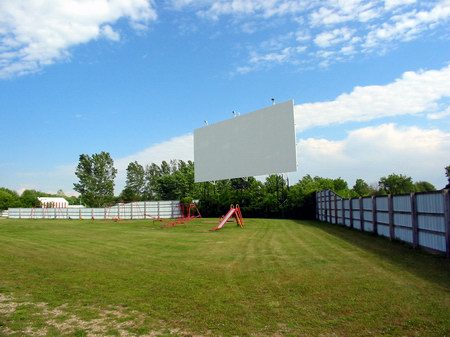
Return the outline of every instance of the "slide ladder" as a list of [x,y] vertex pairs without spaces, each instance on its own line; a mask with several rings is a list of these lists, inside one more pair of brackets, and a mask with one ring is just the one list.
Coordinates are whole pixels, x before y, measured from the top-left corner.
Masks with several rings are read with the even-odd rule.
[[244,224],[242,214],[240,208],[238,204],[235,205],[237,206],[232,205],[231,204],[230,209],[225,216],[223,216],[218,226],[215,227],[210,230],[212,231],[216,231],[221,229],[233,215],[235,219],[237,224],[237,225],[243,228]]

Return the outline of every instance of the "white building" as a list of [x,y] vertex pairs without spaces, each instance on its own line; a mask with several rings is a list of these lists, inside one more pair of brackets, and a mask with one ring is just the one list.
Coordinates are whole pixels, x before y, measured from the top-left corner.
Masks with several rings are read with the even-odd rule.
[[38,197],[39,202],[40,201],[42,208],[68,208],[69,204],[67,200],[65,198],[59,197]]

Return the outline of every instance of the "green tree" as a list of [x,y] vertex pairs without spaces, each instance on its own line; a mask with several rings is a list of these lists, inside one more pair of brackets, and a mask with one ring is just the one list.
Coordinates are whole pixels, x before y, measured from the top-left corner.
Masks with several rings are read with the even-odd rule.
[[436,191],[436,189],[434,185],[426,181],[417,181],[419,182],[415,182],[414,185],[415,192],[427,192]]
[[357,179],[352,189],[352,190],[356,195],[360,197],[369,196],[371,193],[372,192],[370,186],[362,179]]
[[306,175],[297,183],[290,187],[286,203],[286,215],[293,218],[313,219],[315,215],[315,193],[324,189],[334,189],[334,183],[332,179],[317,177],[312,178],[310,175]]
[[412,178],[404,175],[398,175],[393,173],[386,177],[382,177],[379,182],[380,189],[385,192],[389,194],[397,194],[410,193],[415,191],[414,182],[413,184]]
[[181,195],[179,187],[179,183],[176,176],[173,174],[164,174],[160,177],[159,177],[156,191],[157,196],[159,200],[179,200],[181,197]]
[[162,175],[170,175],[171,173],[171,165],[166,161],[162,161],[161,165],[160,166],[160,170]]
[[159,179],[162,175],[160,167],[157,164],[153,163],[151,165],[147,165],[145,169],[145,184],[143,193],[144,195],[144,199],[149,200],[159,200],[157,196],[157,192],[159,183]]
[[191,161],[185,162],[182,160],[177,161],[176,170],[172,173],[177,181],[180,197],[184,198],[188,197],[193,198],[197,197],[198,193],[194,179],[194,163]]
[[350,191],[348,187],[348,183],[346,181],[339,177],[340,178],[333,179],[333,187],[334,185],[333,191],[340,195],[344,196],[348,196],[350,195]]
[[20,202],[18,194],[14,191],[6,188],[1,187],[3,188],[0,188],[0,210],[5,210],[9,208],[20,207]]
[[39,207],[40,205],[40,201],[39,203],[38,197],[43,197],[52,196],[49,194],[34,190],[24,190],[21,195],[20,197],[20,201],[21,207],[28,208]]
[[84,154],[80,155],[79,162],[75,173],[79,180],[79,182],[74,184],[74,190],[80,193],[83,203],[91,207],[102,207],[114,200],[114,180],[118,171],[114,167],[113,160],[108,152],[102,152],[91,156]]
[[144,167],[136,161],[129,164],[127,168],[127,173],[126,184],[123,191],[121,196],[124,201],[135,201],[142,200],[144,192],[145,184],[145,172]]

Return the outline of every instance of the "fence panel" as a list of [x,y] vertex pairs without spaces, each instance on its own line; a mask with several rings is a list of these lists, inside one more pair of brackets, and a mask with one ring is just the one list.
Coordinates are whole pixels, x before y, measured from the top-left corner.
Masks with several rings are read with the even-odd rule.
[[363,217],[364,231],[370,232],[374,232],[373,219],[373,201],[371,197],[367,197],[362,199],[363,213]]
[[343,203],[342,199],[338,199],[336,203],[337,211],[337,218],[338,216],[337,223],[340,224],[344,224],[343,204]]
[[377,223],[376,222],[377,228],[377,234],[383,236],[390,238],[389,217],[389,204],[387,196],[378,196],[380,197],[375,197],[375,208]]
[[351,226],[350,213],[350,200],[344,200],[344,206],[345,222],[344,221],[345,226],[349,227]]
[[424,247],[443,252],[446,252],[446,232],[449,228],[446,228],[445,203],[445,198],[443,193],[433,193],[431,194],[418,194],[416,198],[418,218],[418,237],[419,245]]

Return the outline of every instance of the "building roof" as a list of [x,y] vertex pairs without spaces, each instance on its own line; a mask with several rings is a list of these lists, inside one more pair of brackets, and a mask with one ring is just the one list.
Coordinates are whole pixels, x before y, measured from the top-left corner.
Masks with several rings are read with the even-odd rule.
[[38,197],[38,200],[42,203],[47,203],[51,202],[60,203],[68,203],[68,202],[65,198],[59,197]]

